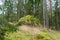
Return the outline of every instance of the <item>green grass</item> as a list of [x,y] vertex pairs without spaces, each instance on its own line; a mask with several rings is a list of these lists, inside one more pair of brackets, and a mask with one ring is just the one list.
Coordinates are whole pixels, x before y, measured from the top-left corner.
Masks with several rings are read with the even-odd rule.
[[50,35],[51,38],[53,38],[53,40],[60,40],[60,31],[56,31],[50,30],[52,31],[47,31],[47,34]]
[[32,35],[29,33],[21,31],[16,31],[18,32],[7,32],[4,37],[4,40],[52,40],[52,39],[47,33],[43,32],[39,32],[38,34],[34,35]]
[[[29,34],[31,33],[20,31],[14,32],[12,33],[8,32],[5,36],[5,40],[56,40],[60,40],[60,31],[50,30],[49,31],[47,30],[48,31],[44,30],[42,32],[41,30],[38,34],[34,35]],[[45,39],[45,38],[46,38],[47,39]]]
[[35,35],[31,35],[30,33],[19,30],[20,31],[9,33],[11,32],[7,32],[5,36],[4,35],[5,39],[6,40],[47,40],[45,39],[52,40],[60,40],[60,31],[50,30],[45,31],[47,30],[39,30],[39,32]]
[[3,40],[34,40],[34,37],[31,35],[30,34],[18,31],[16,32],[10,33],[6,33],[5,39]]

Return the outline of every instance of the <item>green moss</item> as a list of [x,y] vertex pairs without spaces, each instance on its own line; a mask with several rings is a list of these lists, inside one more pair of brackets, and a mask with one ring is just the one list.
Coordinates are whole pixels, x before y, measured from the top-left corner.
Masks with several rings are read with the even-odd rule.
[[26,15],[28,16],[25,16],[19,19],[19,21],[15,24],[18,25],[24,24],[31,25],[39,25],[40,24],[40,20],[30,15]]
[[44,32],[40,32],[36,37],[38,39],[48,40],[52,40],[52,39],[48,34]]
[[33,40],[34,37],[31,35],[30,34],[18,31],[16,32],[12,32],[14,33],[7,32],[5,36],[4,35],[4,40]]

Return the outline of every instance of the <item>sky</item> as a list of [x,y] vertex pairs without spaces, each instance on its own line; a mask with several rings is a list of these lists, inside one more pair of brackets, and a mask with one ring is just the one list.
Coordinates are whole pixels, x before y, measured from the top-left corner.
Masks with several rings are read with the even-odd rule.
[[0,1],[0,5],[2,5],[3,4],[1,0]]

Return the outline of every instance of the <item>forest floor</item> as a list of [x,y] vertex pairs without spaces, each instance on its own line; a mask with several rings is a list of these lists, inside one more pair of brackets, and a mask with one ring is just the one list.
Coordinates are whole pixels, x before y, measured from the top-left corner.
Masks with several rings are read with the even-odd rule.
[[56,31],[52,30],[51,31],[47,31],[47,35],[48,33],[51,37],[52,38],[55,40],[60,40],[60,31]]
[[36,35],[37,33],[42,31],[47,33],[49,36],[55,40],[60,40],[60,31],[50,30],[45,30],[41,28],[37,27],[32,27],[24,25],[22,27],[21,25],[19,29],[19,26],[18,29],[23,31],[26,32],[33,34],[31,35]]

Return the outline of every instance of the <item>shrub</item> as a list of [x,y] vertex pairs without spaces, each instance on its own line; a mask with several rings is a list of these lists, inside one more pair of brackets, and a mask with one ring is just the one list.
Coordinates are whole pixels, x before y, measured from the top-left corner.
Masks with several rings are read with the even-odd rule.
[[36,37],[37,39],[48,40],[52,40],[52,39],[48,34],[44,32],[40,32]]
[[5,31],[6,33],[7,31],[10,32],[16,31],[16,27],[15,26],[8,23],[5,19],[3,21],[3,18],[0,18],[0,40],[4,40]]
[[15,24],[18,25],[24,24],[31,25],[39,25],[40,24],[40,20],[30,15],[26,15],[28,16],[25,16],[19,19],[19,21]]
[[6,21],[5,17],[4,19],[2,18],[0,18],[0,29],[10,31],[15,31],[16,29],[16,27],[15,26],[11,24],[7,21]]

